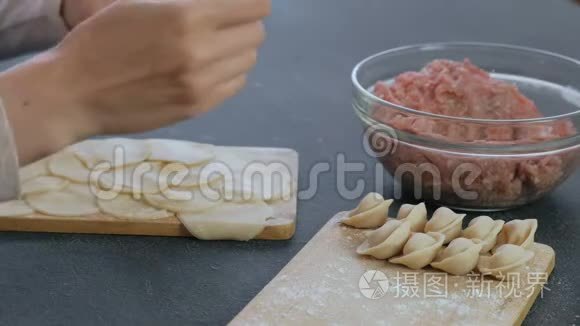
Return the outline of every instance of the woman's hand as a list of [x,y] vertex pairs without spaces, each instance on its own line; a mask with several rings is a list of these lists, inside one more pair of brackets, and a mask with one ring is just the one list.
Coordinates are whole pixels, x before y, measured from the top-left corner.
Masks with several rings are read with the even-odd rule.
[[202,114],[238,92],[245,85],[246,75],[256,62],[257,51],[265,36],[261,19],[270,13],[270,0],[118,0],[72,30],[58,47],[0,76],[0,95],[4,100],[15,134],[21,160],[26,161],[45,155],[77,140],[98,134],[139,132],[161,127]]

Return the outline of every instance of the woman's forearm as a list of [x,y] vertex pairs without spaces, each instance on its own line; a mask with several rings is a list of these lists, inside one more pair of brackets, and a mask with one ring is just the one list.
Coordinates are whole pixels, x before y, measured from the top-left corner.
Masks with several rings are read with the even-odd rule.
[[79,139],[88,135],[89,129],[86,124],[82,122],[71,108],[74,102],[72,98],[75,90],[70,87],[63,74],[64,69],[59,62],[58,58],[50,52],[46,52],[20,65],[0,74],[0,97],[3,102],[7,117],[13,131],[19,159],[21,164],[25,164],[48,155]]

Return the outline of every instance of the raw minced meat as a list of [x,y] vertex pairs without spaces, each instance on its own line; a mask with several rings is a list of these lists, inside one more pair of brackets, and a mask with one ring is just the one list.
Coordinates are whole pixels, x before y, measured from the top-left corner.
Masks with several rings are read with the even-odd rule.
[[[411,163],[418,167],[425,162],[434,165],[440,175],[439,179],[426,176],[421,180],[424,191],[430,196],[434,187],[439,188],[444,201],[461,206],[500,208],[520,204],[539,197],[550,190],[563,180],[569,164],[573,164],[574,153],[532,156],[528,158],[488,157],[476,157],[430,149],[399,141],[396,152],[382,158],[384,165],[393,174],[401,164]],[[391,81],[378,81],[374,87],[374,94],[386,101],[416,110],[440,115],[467,118],[503,120],[541,118],[542,114],[533,102],[522,94],[515,85],[493,78],[485,71],[466,60],[462,62],[443,60],[435,60],[418,72],[404,72]],[[510,145],[534,143],[562,138],[574,134],[574,128],[570,122],[564,121],[549,123],[521,125],[492,125],[414,115],[388,107],[376,107],[372,114],[374,118],[400,131],[457,144],[497,144]],[[461,189],[476,192],[479,196],[468,204],[454,188],[452,178],[457,168],[464,163],[469,163],[478,167],[479,175],[473,182],[462,183]],[[416,187],[416,182],[410,174],[404,174],[401,181],[404,186]]]

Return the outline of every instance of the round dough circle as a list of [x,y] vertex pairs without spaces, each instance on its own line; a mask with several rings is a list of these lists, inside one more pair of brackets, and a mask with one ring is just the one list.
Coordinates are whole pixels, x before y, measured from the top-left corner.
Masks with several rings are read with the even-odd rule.
[[273,216],[273,212],[272,208],[262,201],[247,203],[237,203],[227,202],[206,211],[199,213],[179,213],[177,216],[185,227],[191,232],[194,237],[204,240],[231,240],[246,241],[254,238],[262,232],[266,225],[267,219]]
[[[116,168],[124,166],[136,164],[147,160],[151,154],[150,146],[144,141],[135,139],[121,138],[110,138],[102,140],[89,140],[73,145],[71,149],[78,158],[89,168],[93,168],[104,162],[110,164],[109,168]],[[122,157],[116,157],[116,152],[121,153]]]
[[26,196],[26,202],[35,210],[44,214],[52,216],[59,216],[70,217],[91,215],[99,213],[99,211],[94,198],[80,191],[68,188],[60,191],[35,194]]
[[186,141],[163,139],[148,139],[147,142],[151,149],[151,154],[148,160],[156,161],[180,163],[186,165],[198,165],[210,161],[215,157],[214,146],[209,144],[205,144]]
[[48,167],[50,171],[53,175],[60,176],[77,183],[89,183],[90,179],[90,170],[79,160],[75,154],[69,151],[65,151],[55,155],[49,160]]
[[[191,198],[186,199],[180,196],[176,196],[172,199],[166,197],[173,197],[171,196],[167,196],[162,193],[158,194],[144,194],[145,201],[152,206],[161,209],[165,209],[176,213],[189,212],[198,212],[206,210],[222,203],[223,199],[221,195],[216,199],[206,197],[201,189],[196,188],[187,192],[179,191],[179,194],[191,194]],[[173,194],[172,190],[165,194]]]
[[48,167],[47,158],[37,161],[19,169],[19,177],[21,183],[28,180],[41,176],[46,176],[50,175]]
[[5,217],[24,216],[33,214],[34,210],[27,205],[25,201],[21,200],[14,200],[12,201],[4,202],[0,203],[0,217]]
[[68,181],[59,177],[51,176],[41,176],[29,180],[24,182],[21,187],[21,191],[23,195],[28,195],[41,193],[54,191],[58,191],[66,187],[69,183]]
[[99,185],[104,189],[117,191],[117,188],[121,193],[142,194],[156,194],[168,188],[167,182],[160,182],[160,172],[163,167],[163,163],[159,162],[142,162],[144,163],[119,168],[104,172],[99,179]]
[[158,209],[148,205],[141,201],[134,199],[131,195],[125,194],[121,194],[111,200],[98,200],[98,206],[103,213],[122,219],[133,220],[146,220],[166,218],[172,216],[173,214],[164,209]]

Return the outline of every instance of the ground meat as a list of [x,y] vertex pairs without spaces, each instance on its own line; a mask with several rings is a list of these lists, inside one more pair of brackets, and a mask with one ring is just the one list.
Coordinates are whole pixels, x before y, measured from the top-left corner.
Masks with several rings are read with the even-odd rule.
[[[556,155],[541,155],[522,158],[475,157],[426,148],[400,141],[395,152],[381,158],[385,166],[393,175],[403,163],[408,170],[410,163],[418,168],[416,172],[422,172],[426,163],[437,168],[438,177],[424,175],[420,181],[424,197],[437,197],[434,187],[440,191],[442,201],[456,206],[498,208],[521,204],[540,197],[565,179],[565,173],[574,163],[577,153],[564,153]],[[448,116],[484,119],[525,119],[543,117],[534,102],[524,96],[515,85],[492,78],[488,73],[466,60],[462,62],[435,60],[418,72],[407,72],[398,76],[392,81],[378,81],[374,88],[375,95],[387,101],[420,111]],[[469,123],[408,114],[389,107],[376,107],[372,113],[374,118],[391,126],[397,130],[457,144],[498,144],[511,145],[541,142],[574,135],[575,131],[571,123],[567,121],[520,126]],[[457,190],[453,180],[458,169],[467,163],[476,168],[479,174],[475,180],[461,184],[460,190],[476,192],[478,198],[467,200]],[[418,174],[406,173],[398,181],[406,188],[416,192]]]

